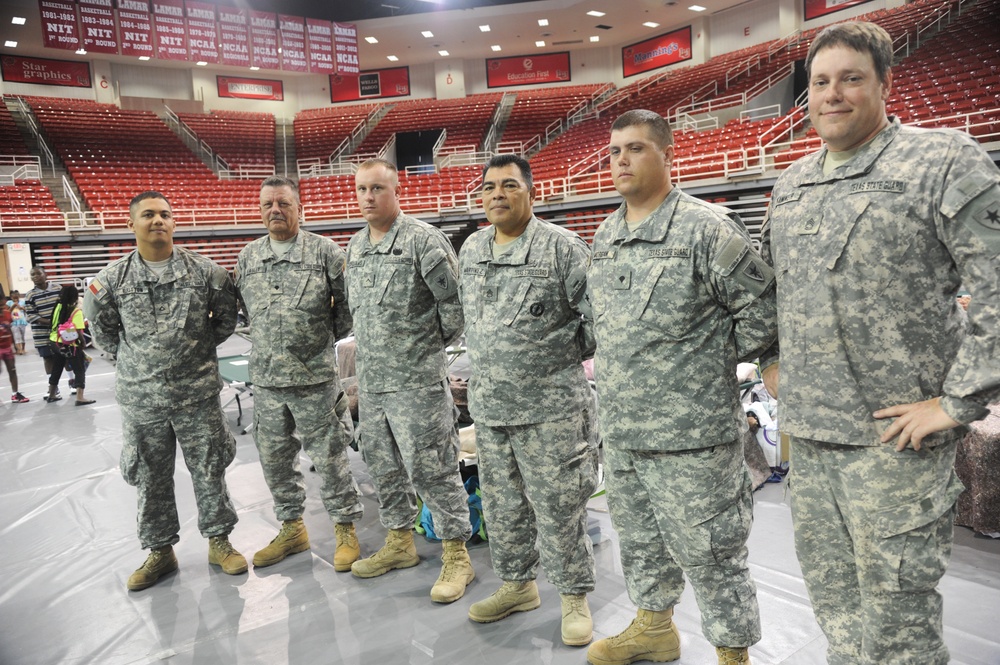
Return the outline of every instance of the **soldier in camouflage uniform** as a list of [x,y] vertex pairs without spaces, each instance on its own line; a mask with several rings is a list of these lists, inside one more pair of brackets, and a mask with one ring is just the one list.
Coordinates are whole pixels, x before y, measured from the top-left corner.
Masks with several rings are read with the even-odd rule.
[[141,192],[131,201],[128,228],[136,234],[137,250],[103,268],[86,291],[83,308],[96,344],[117,359],[116,395],[123,421],[121,470],[126,482],[138,489],[138,534],[142,548],[152,550],[143,565],[130,576],[126,585],[131,591],[147,588],[178,567],[172,545],[179,541],[179,524],[174,492],[175,455],[178,442],[192,478],[199,514],[198,530],[209,540],[209,561],[232,575],[247,571],[247,560],[229,544],[228,536],[238,519],[227,489],[224,472],[235,456],[236,442],[228,428],[218,396],[221,388],[216,347],[231,335],[236,325],[236,298],[227,271],[208,259],[173,244],[174,221],[168,200],[158,192]]
[[308,453],[321,479],[321,498],[335,526],[336,546],[333,559],[334,570],[345,573],[360,554],[354,523],[362,518],[363,510],[346,451],[355,434],[335,358],[335,342],[349,334],[352,324],[344,286],[345,253],[334,241],[298,228],[302,210],[297,184],[288,178],[272,176],[262,182],[260,198],[261,215],[269,234],[246,245],[237,257],[236,284],[250,320],[252,346],[249,369],[255,399],[254,434],[266,482],[275,501],[275,515],[283,523],[277,536],[253,557],[255,567],[270,566],[311,547],[303,520],[305,485],[299,462],[300,449]]
[[437,229],[400,211],[398,174],[394,165],[382,159],[362,163],[355,177],[360,211],[368,223],[349,241],[346,278],[355,325],[360,415],[360,447],[379,497],[381,522],[389,530],[385,545],[372,556],[355,563],[351,572],[364,579],[419,564],[411,531],[417,512],[417,493],[432,512],[436,532],[444,541],[441,573],[431,592],[432,601],[446,603],[459,599],[475,575],[464,542],[472,535],[466,496],[457,461],[458,443],[454,408],[447,377],[446,347],[462,334],[463,322],[457,282],[457,257],[448,239]]
[[[1000,173],[987,154],[969,137],[952,130],[908,128],[886,115],[885,101],[891,91],[891,40],[881,27],[864,23],[846,23],[828,27],[813,42],[807,60],[810,117],[827,147],[794,163],[775,183],[761,251],[774,264],[778,289],[782,430],[792,436],[791,492],[797,554],[818,621],[829,641],[830,664],[948,663],[942,632],[942,601],[936,587],[945,570],[952,546],[954,505],[963,488],[952,467],[965,424],[987,416],[987,404],[1000,396],[1000,275],[996,258],[1000,249]],[[962,283],[973,293],[966,327],[955,297]],[[768,389],[776,395],[777,366],[769,355],[762,359]]]
[[662,661],[680,658],[679,636],[672,620],[673,608],[682,594],[685,574],[694,588],[705,637],[716,647],[720,663],[749,663],[747,648],[761,638],[755,586],[748,570],[746,542],[752,522],[751,482],[743,458],[742,437],[748,426],[739,398],[736,364],[754,359],[776,339],[776,314],[773,273],[753,249],[745,228],[735,213],[693,198],[671,185],[669,174],[673,153],[669,124],[654,112],[638,110],[625,113],[612,124],[610,151],[612,180],[626,202],[603,223],[595,236],[589,277],[598,346],[595,361],[609,506],[618,537],[629,596],[638,608],[638,616],[622,634],[593,643],[587,655],[594,665],[622,664],[644,659]]
[[504,583],[492,596],[471,606],[469,618],[482,623],[500,620],[513,612],[536,609],[540,602],[535,579],[540,557],[550,581],[559,589],[562,603],[562,639],[566,645],[583,646],[592,640],[592,622],[586,594],[594,589],[595,569],[591,541],[586,530],[586,504],[597,485],[597,457],[593,399],[581,362],[593,355],[595,344],[590,304],[585,290],[590,251],[585,242],[572,232],[533,217],[534,190],[529,162],[513,154],[494,157],[484,168],[482,195],[485,213],[492,226],[472,234],[460,252],[460,286],[472,372],[469,394],[470,412],[475,420],[484,513],[490,526],[490,550],[494,571]]

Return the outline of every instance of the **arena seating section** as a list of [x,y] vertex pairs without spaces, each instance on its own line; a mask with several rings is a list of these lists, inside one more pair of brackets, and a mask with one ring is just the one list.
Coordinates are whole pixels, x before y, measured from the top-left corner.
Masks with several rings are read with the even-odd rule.
[[[504,93],[515,98],[499,138],[500,146],[531,146],[528,155],[542,196],[613,193],[606,155],[610,124],[622,111],[646,107],[673,119],[678,109],[712,99],[714,107],[743,106],[771,77],[790,72],[792,63],[803,59],[817,29],[717,57],[699,65],[670,69],[609,92],[606,86],[584,85],[490,93],[449,100],[426,99],[343,105],[302,111],[294,119],[296,158],[325,164],[348,138],[360,143],[344,159],[356,161],[375,155],[395,133],[447,128],[443,153],[480,151]],[[170,197],[181,223],[260,225],[256,202],[259,180],[220,180],[155,114],[86,101],[36,97],[27,99],[50,144],[65,165],[89,209],[106,214],[105,227],[125,224],[122,213],[133,193],[155,187]],[[983,1],[915,49],[894,68],[894,90],[888,102],[889,111],[909,123],[956,126],[990,142],[1000,141],[1000,43],[998,3]],[[680,182],[708,182],[723,175],[783,168],[823,145],[800,108],[791,108],[761,118],[751,115],[735,117],[714,130],[676,129],[673,179]],[[268,114],[214,111],[206,114],[182,114],[180,118],[232,165],[273,165],[275,118]],[[400,173],[405,210],[420,214],[477,204],[479,165],[448,166],[435,173]],[[353,229],[329,233],[345,243],[358,222],[353,176],[346,168],[340,174],[305,177],[300,182],[307,220],[352,219]],[[864,15],[887,29],[898,44],[916,46],[916,32],[956,5],[955,0],[917,0],[906,5]],[[83,249],[61,244],[43,247],[46,267],[73,263],[75,274],[91,274],[114,253],[130,251],[132,242],[101,246],[101,258],[92,265],[78,254]],[[0,200],[8,208],[57,207],[41,182],[20,183],[15,187],[0,187]],[[611,208],[599,207],[547,215],[553,221],[575,230],[588,240]],[[247,237],[196,240],[184,237],[178,240],[230,267]],[[766,211],[766,193],[714,197],[710,199],[737,209],[753,231]],[[27,152],[7,110],[0,108],[0,135],[9,154]],[[569,114],[575,123],[546,143],[545,135],[553,126],[570,125]]]

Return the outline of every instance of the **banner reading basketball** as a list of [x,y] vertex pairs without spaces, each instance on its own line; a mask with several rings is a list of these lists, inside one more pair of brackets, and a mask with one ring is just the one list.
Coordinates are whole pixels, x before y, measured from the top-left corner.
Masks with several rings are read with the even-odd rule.
[[623,75],[627,77],[687,60],[692,59],[691,44],[691,26],[684,28],[641,42],[627,46],[622,49],[622,57]]
[[518,56],[490,59],[486,59],[487,78],[488,88],[562,82],[571,81],[569,51],[560,53],[526,56]]

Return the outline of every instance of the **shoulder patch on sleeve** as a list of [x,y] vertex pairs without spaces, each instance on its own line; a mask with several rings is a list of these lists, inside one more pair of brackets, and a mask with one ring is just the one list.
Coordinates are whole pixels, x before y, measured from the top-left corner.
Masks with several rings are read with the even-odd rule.
[[96,278],[95,277],[87,288],[91,296],[99,302],[104,303],[108,302],[111,298],[110,292],[103,283]]
[[971,201],[992,187],[997,187],[996,177],[980,169],[972,169],[965,174],[950,186],[944,193],[940,210],[946,217],[954,217]]
[[437,301],[443,301],[449,299],[457,293],[458,289],[458,283],[447,260],[442,260],[425,276],[425,281]]
[[737,233],[731,233],[728,239],[713,260],[712,264],[713,270],[724,276],[730,275],[750,249],[749,243]]

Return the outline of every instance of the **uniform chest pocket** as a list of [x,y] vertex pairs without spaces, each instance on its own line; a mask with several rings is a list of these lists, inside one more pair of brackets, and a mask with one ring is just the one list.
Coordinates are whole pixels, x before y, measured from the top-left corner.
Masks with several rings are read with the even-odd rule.
[[286,278],[288,280],[286,288],[294,289],[290,301],[295,308],[311,312],[322,311],[329,308],[329,290],[326,285],[325,272],[322,265],[304,264],[297,269],[289,272]]
[[698,296],[698,292],[688,259],[671,259],[669,264],[662,261],[638,277],[638,282],[632,286],[638,289],[638,297],[634,304],[632,318],[670,339],[681,339],[686,338],[699,319],[707,313],[706,303]]
[[387,298],[392,290],[400,290],[402,279],[397,278],[397,274],[399,270],[396,266],[389,265],[381,268],[379,272],[372,276],[373,284],[371,289],[370,298],[370,303],[382,305],[384,301],[388,303]]
[[917,230],[908,230],[900,223],[900,219],[906,219],[903,200],[898,201],[898,207],[881,205],[864,195],[849,196],[843,206],[826,214],[822,225],[829,226],[826,248],[819,262],[832,280],[849,280],[853,288],[874,296],[881,294],[896,280]]
[[524,279],[519,285],[502,319],[502,323],[513,331],[526,338],[533,341],[541,340],[551,328],[557,314],[555,304],[549,295],[552,290],[535,284],[529,279]]

